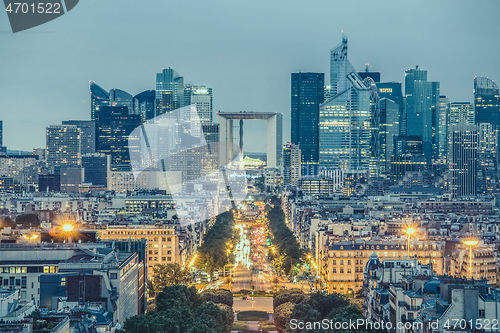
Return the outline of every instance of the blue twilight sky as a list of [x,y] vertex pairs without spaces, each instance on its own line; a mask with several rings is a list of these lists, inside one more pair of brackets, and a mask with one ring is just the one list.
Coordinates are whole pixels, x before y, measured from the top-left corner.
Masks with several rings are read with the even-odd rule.
[[[284,141],[290,139],[290,73],[301,71],[324,72],[329,83],[329,50],[341,42],[342,29],[349,38],[349,59],[357,70],[364,70],[364,63],[370,63],[370,70],[381,72],[382,81],[404,81],[404,70],[418,66],[428,72],[428,80],[441,82],[441,94],[447,95],[451,101],[473,101],[473,76],[487,76],[500,81],[500,0],[442,0],[382,0],[376,1],[298,0],[182,0],[82,0],[73,10],[59,18],[28,31],[12,34],[5,11],[0,13],[0,119],[4,121],[4,143],[8,148],[28,150],[45,146],[45,127],[68,119],[89,119],[89,80],[93,80],[106,89],[119,88],[134,94],[155,87],[155,74],[163,68],[172,67],[184,77],[185,83],[204,84],[214,88],[214,110],[229,111],[282,112],[284,116]],[[245,151],[265,151],[265,123],[248,121],[245,126]]]

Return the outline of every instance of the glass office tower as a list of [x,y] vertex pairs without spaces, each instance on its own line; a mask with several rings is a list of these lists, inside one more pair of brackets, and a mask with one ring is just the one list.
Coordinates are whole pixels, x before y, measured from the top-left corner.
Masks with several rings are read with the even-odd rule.
[[110,89],[110,106],[125,106],[129,108],[128,114],[139,114],[139,103],[137,98],[126,92],[122,90],[118,89]]
[[175,70],[170,68],[166,69],[162,69],[162,73],[157,73],[156,78],[156,96],[155,102],[156,106],[156,116],[169,112],[184,106],[184,78],[179,75]]
[[440,96],[439,109],[439,123],[438,127],[439,135],[439,141],[438,158],[442,160],[446,160],[448,143],[447,134],[448,133],[449,113],[450,104],[448,99],[445,95]]
[[478,149],[478,131],[476,125],[453,125],[449,127],[450,145],[450,159],[449,168],[451,176],[451,191],[454,197],[459,197],[467,195],[476,195],[476,161]]
[[184,102],[185,106],[195,104],[197,110],[201,125],[209,125],[213,123],[213,95],[212,88],[207,87],[203,85],[194,86],[192,85],[188,85],[184,87]]
[[498,86],[491,79],[483,77],[476,77],[474,80],[474,99],[475,121],[477,123],[489,123],[493,125],[498,129],[500,125],[500,94]]
[[369,171],[370,157],[371,124],[370,103],[370,88],[365,85],[347,58],[347,38],[343,36],[341,44],[331,50],[331,77],[332,97],[320,106],[320,127],[319,131],[320,143],[320,166],[321,170],[336,169],[355,171]]
[[301,147],[302,152],[301,175],[316,175],[318,172],[319,156],[319,105],[324,102],[324,73],[292,73],[291,78],[291,142]]
[[380,170],[381,174],[390,174],[391,158],[394,154],[394,139],[398,137],[399,133],[399,116],[400,106],[392,100],[384,97],[380,99],[380,147],[381,157]]
[[96,120],[96,111],[98,111],[100,106],[110,106],[110,97],[109,92],[105,90],[93,81],[90,81],[90,106],[91,120]]
[[437,142],[439,142],[436,119],[438,114],[437,109],[439,101],[439,82],[427,82],[427,71],[420,70],[417,65],[415,69],[406,70],[405,75],[406,111],[406,134],[409,136],[421,136],[424,147],[424,154],[428,164],[432,159],[437,157]]
[[150,119],[154,118],[155,110],[154,106],[155,102],[155,90],[147,90],[134,96],[138,102],[138,111],[141,116],[142,122],[144,122]]

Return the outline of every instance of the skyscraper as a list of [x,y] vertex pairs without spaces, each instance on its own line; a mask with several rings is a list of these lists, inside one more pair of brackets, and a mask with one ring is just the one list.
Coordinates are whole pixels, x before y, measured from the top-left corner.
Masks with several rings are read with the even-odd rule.
[[380,162],[381,174],[390,174],[391,158],[394,154],[394,140],[399,134],[399,116],[400,106],[392,100],[384,97],[380,99],[380,157],[381,161]]
[[284,173],[283,175],[284,185],[288,185],[297,186],[301,175],[301,150],[299,146],[291,143],[287,143],[287,144],[283,146],[283,167]]
[[77,126],[80,130],[81,138],[81,154],[95,153],[96,149],[96,126],[95,121],[91,120],[92,121],[78,120],[70,120],[61,122],[64,125],[73,125]]
[[406,70],[405,75],[406,114],[407,121],[406,124],[406,134],[409,136],[421,136],[424,147],[424,153],[429,164],[432,159],[437,157],[437,142],[439,142],[437,131],[437,124],[436,119],[439,100],[439,82],[427,82],[427,71],[420,70],[417,65],[415,69]]
[[451,180],[450,184],[453,197],[460,197],[466,195],[476,195],[476,161],[478,149],[478,133],[477,126],[473,125],[453,125],[449,127],[450,145],[450,151],[449,168],[451,176]]
[[203,85],[199,86],[188,85],[184,87],[184,101],[185,105],[195,105],[199,116],[200,121],[202,125],[208,125],[213,123],[213,119],[212,106],[213,97],[212,88],[208,88]]
[[128,107],[128,114],[139,114],[139,103],[137,98],[126,92],[122,90],[118,89],[111,89],[109,93],[110,99],[110,106],[123,106]]
[[99,108],[101,106],[105,106],[109,105],[110,99],[109,93],[93,81],[90,81],[90,106],[91,120],[94,120],[96,116],[96,112]]
[[162,72],[156,74],[156,92],[155,90],[156,97],[155,102],[156,116],[166,113],[184,106],[184,80],[174,69],[169,68],[167,69],[162,69]]
[[302,151],[301,175],[316,175],[318,172],[319,156],[319,105],[324,102],[324,73],[292,73],[291,78],[291,142],[300,146]]
[[363,80],[363,84],[370,90],[370,153],[371,153],[369,166],[370,170],[370,177],[378,177],[380,174],[380,170],[382,166],[384,159],[381,155],[380,138],[380,107],[379,100],[378,89],[375,82],[373,78],[368,76]]
[[80,165],[81,149],[81,138],[80,140],[81,133],[80,129],[75,125],[52,125],[46,128],[46,142],[48,153],[47,162],[49,166],[67,166]]
[[[320,166],[322,170],[334,169],[363,171],[369,169],[370,155],[370,127],[370,90],[363,82],[347,58],[347,37],[343,36],[341,44],[331,50],[331,74],[332,98],[320,106],[320,128],[319,132],[320,160]],[[306,151],[305,147],[301,145],[301,150]]]
[[84,181],[87,183],[91,183],[94,185],[99,185],[107,187],[107,177],[110,172],[111,162],[111,156],[109,155],[98,153],[92,154],[86,154],[82,155],[82,166],[84,169]]
[[449,126],[459,124],[467,125],[468,124],[475,124],[474,117],[474,112],[473,105],[468,102],[454,102],[450,104],[449,117]]
[[449,109],[450,105],[449,101],[447,97],[442,95],[440,96],[439,109],[439,123],[438,127],[439,135],[439,145],[438,156],[440,160],[445,160],[447,155],[448,139],[447,139],[449,116]]
[[498,194],[500,189],[498,170],[498,130],[496,130],[494,125],[487,123],[480,123],[476,125],[478,129],[478,141],[477,164],[477,194],[484,195]]
[[138,110],[142,120],[144,122],[155,117],[155,90],[148,90],[134,96],[138,102]]
[[474,82],[474,99],[475,121],[477,123],[489,123],[495,126],[497,130],[500,125],[500,94],[498,86],[491,79],[483,77],[475,77]]
[[129,136],[135,128],[141,124],[141,119],[140,115],[134,114],[128,114],[128,107],[124,106],[102,106],[96,114],[97,136],[97,152],[111,155],[113,169],[119,168],[130,169],[130,158],[129,149],[135,150],[139,149],[139,143],[137,139],[137,146],[130,146]]

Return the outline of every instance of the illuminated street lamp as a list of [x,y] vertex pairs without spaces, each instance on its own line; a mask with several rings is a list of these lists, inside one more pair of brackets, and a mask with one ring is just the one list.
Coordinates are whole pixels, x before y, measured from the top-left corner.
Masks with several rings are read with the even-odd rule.
[[469,275],[470,279],[472,279],[472,247],[477,245],[479,243],[478,240],[473,239],[469,239],[462,242],[466,245],[469,246],[469,270],[470,268]]
[[71,224],[64,224],[62,227],[63,231],[68,232],[70,232],[74,230],[74,226]]
[[415,233],[416,231],[416,229],[412,227],[408,227],[404,232],[408,235],[408,242],[407,246],[408,260],[410,257],[410,239],[411,235]]
[[66,223],[62,225],[62,229],[64,236],[66,239],[69,244],[71,239],[70,237],[72,232],[74,231],[75,227],[74,225],[69,223]]

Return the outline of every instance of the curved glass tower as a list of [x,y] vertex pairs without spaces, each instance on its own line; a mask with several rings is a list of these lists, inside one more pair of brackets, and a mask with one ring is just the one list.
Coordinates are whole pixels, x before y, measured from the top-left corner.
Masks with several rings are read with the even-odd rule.
[[476,123],[490,123],[498,127],[500,124],[500,94],[498,86],[491,79],[484,77],[474,77],[474,98],[475,120]]
[[343,170],[364,171],[369,170],[371,153],[370,152],[371,130],[370,88],[365,85],[347,58],[347,37],[343,36],[342,43],[331,51],[331,98],[320,106],[320,127],[319,131],[320,169],[324,170],[339,169]]
[[110,97],[109,93],[93,81],[90,81],[90,96],[91,120],[96,120],[96,113],[100,106],[110,106]]

